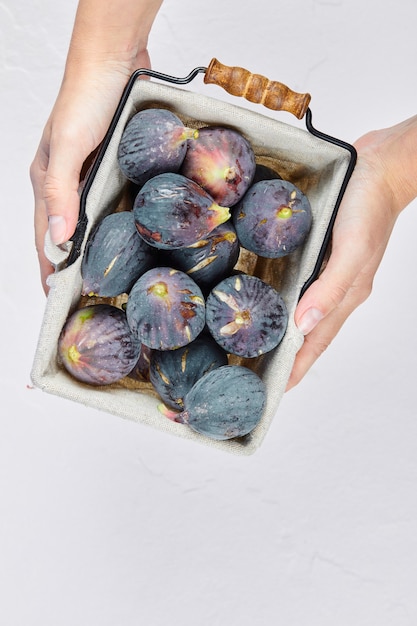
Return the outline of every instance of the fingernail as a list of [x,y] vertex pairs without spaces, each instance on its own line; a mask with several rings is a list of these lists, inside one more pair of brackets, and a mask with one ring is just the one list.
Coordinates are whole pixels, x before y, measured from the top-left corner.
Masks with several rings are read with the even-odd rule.
[[323,319],[323,315],[321,311],[315,308],[310,308],[302,315],[301,319],[297,325],[299,330],[301,331],[303,335],[306,335],[313,330],[318,323]]
[[66,240],[66,222],[64,217],[57,215],[51,215],[48,219],[49,227],[49,231],[52,242],[57,245],[64,243]]

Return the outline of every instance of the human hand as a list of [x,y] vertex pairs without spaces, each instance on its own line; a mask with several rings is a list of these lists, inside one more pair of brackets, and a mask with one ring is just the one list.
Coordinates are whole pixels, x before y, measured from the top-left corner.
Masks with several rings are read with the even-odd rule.
[[[30,170],[35,200],[35,243],[38,255],[42,282],[45,293],[48,293],[47,278],[53,271],[53,267],[45,255],[44,248],[45,235],[49,227],[51,239],[57,245],[66,242],[74,233],[79,213],[79,189],[81,170],[86,160],[101,142],[110,123],[124,87],[130,74],[128,67],[103,66],[99,68],[92,66],[85,69],[75,82],[70,78],[64,80],[51,114],[44,129],[42,137]],[[144,53],[141,67],[149,67],[148,55]]]
[[46,125],[38,148],[30,169],[30,173],[35,199],[35,240],[44,291],[48,292],[47,278],[54,270],[44,251],[44,240],[48,227],[52,242],[58,245],[68,241],[75,231],[79,213],[79,190],[80,177],[84,163],[101,142],[108,128],[126,83],[135,69],[151,67],[147,50],[148,34],[163,0],[115,0],[111,3],[104,3],[100,0],[79,0],[63,81],[54,106]]
[[417,116],[390,128],[366,134],[355,143],[358,154],[357,163],[340,206],[333,230],[331,252],[327,265],[319,277],[306,291],[300,300],[295,312],[295,323],[305,336],[304,342],[296,357],[287,390],[298,384],[312,365],[327,348],[351,313],[370,296],[374,277],[382,259],[396,220],[401,211],[417,194]]

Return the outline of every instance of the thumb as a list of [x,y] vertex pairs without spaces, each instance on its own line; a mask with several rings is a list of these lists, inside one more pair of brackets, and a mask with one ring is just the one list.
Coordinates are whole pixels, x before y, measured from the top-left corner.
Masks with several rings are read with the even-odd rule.
[[55,147],[51,145],[49,164],[45,174],[43,190],[43,197],[50,236],[53,243],[57,245],[64,243],[74,234],[79,214],[79,192],[80,176],[83,160],[76,142],[66,141],[61,141],[61,145]]
[[[372,255],[369,243],[366,239],[358,235],[357,229],[361,226],[357,224],[349,224],[348,228],[343,227],[334,233],[331,255],[325,268],[317,280],[313,282],[303,295],[298,304],[294,316],[295,322],[300,331],[305,335],[311,332],[321,320],[327,316],[335,309],[340,306],[352,288],[355,287],[355,298],[358,304],[369,296],[372,286],[372,278],[366,276]],[[357,280],[362,275],[365,280]]]

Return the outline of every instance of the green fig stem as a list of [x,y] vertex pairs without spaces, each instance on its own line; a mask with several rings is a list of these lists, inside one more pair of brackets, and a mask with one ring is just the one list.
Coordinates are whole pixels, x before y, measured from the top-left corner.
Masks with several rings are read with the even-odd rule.
[[159,403],[157,407],[159,412],[166,417],[172,421],[179,423],[186,424],[185,413],[181,412],[170,409],[163,403]]
[[181,137],[182,140],[195,139],[199,138],[199,133],[198,129],[188,128],[190,127],[185,127]]
[[283,207],[277,212],[277,217],[281,219],[288,219],[292,216],[293,212],[291,208],[287,206]]
[[224,178],[225,182],[229,183],[233,183],[235,181],[236,177],[236,168],[234,167],[227,167],[224,172]]
[[68,348],[68,352],[67,352],[69,360],[74,363],[78,363],[78,362],[80,358],[80,354],[75,343]]
[[166,283],[162,281],[156,283],[149,288],[149,291],[154,295],[162,298],[168,295],[168,289]]
[[209,209],[213,214],[211,218],[212,229],[224,223],[230,219],[231,215],[230,208],[226,207],[213,203]]

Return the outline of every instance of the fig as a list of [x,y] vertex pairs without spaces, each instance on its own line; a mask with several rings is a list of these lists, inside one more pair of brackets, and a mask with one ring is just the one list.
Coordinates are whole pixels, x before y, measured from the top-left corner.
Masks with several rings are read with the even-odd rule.
[[137,337],[139,341],[152,349],[166,350],[175,349],[191,342],[198,336],[205,326],[205,301],[200,288],[187,274],[169,267],[156,267],[149,270],[138,279],[130,291],[126,305],[127,320],[133,334]]
[[59,337],[58,344],[58,354],[60,361],[66,370],[77,380],[94,385],[107,385],[118,381],[130,372],[139,358],[141,348],[140,344],[131,332],[124,311],[114,306],[106,304],[97,304],[86,306],[76,310],[67,318]]
[[241,199],[252,182],[256,166],[254,151],[249,141],[239,132],[231,128],[208,126],[199,130],[198,136],[193,142],[188,144],[187,151],[180,170],[182,174],[200,184],[213,198],[215,202],[223,206],[231,207]]
[[110,214],[102,219],[91,232],[87,241],[81,264],[82,286],[82,294],[106,297],[115,297],[123,293],[127,293],[140,275],[155,265],[156,250],[148,245],[139,235],[136,228],[134,217],[132,211],[124,211]]
[[212,370],[228,363],[227,354],[209,335],[201,335],[187,345],[177,349],[168,351],[151,350],[149,373],[151,383],[166,405],[175,409],[182,409],[184,405],[184,398],[195,382]]
[[175,172],[179,170],[186,153],[188,139],[198,136],[198,131],[184,126],[181,120],[171,110],[160,108],[149,108],[137,112],[128,122],[123,132],[118,148],[118,160],[119,166],[126,178],[140,186],[150,178],[160,173],[168,171]]
[[230,274],[238,260],[240,249],[239,241],[234,227],[230,219],[191,246],[178,249],[163,251],[162,258],[171,266],[185,272],[192,277],[205,294],[221,280]]
[[208,329],[215,340],[229,353],[243,357],[250,358],[255,357],[270,351],[280,343],[285,333],[288,322],[288,310],[282,297],[276,289],[256,276],[241,273],[224,279],[211,291],[206,300],[206,321]]
[[174,173],[163,173],[154,177],[145,183],[135,198],[133,209],[137,229],[139,233],[147,243],[160,249],[167,249],[180,248],[192,245],[202,238],[207,236],[213,229],[230,218],[229,208],[218,206],[203,188],[193,181],[180,174]]
[[277,171],[270,167],[262,164],[257,164],[255,169],[255,173],[253,178],[251,184],[252,185],[262,180],[283,179]]
[[133,369],[129,372],[128,377],[134,380],[142,382],[149,382],[149,375],[150,361],[151,349],[147,346],[142,343],[139,357]]
[[253,184],[239,203],[233,209],[233,221],[241,245],[248,250],[253,252],[262,257],[277,258],[285,256],[293,252],[304,243],[312,225],[312,212],[310,203],[307,197],[299,188],[289,181],[279,180],[263,180]]
[[179,413],[160,405],[160,412],[173,421],[187,425],[197,432],[216,440],[225,440],[246,435],[252,431],[261,419],[266,399],[266,388],[261,378],[254,372],[248,368],[238,365],[225,365],[211,371],[197,381],[186,395],[184,399],[184,409]]

